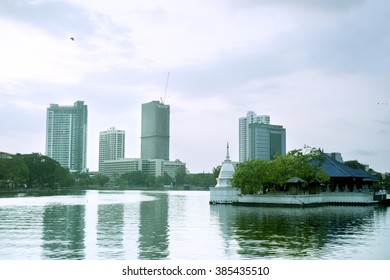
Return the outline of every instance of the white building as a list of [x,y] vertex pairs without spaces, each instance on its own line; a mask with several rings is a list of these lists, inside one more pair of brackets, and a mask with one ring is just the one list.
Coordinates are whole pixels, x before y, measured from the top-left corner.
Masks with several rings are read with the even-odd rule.
[[103,162],[107,160],[116,160],[121,159],[125,157],[125,130],[118,130],[114,128],[116,127],[111,127],[109,130],[100,132],[99,143],[99,172],[103,173]]
[[142,171],[143,171],[149,175],[157,177],[162,176],[166,173],[172,178],[175,178],[176,172],[176,171],[179,167],[186,166],[186,164],[178,160],[174,161],[169,161],[161,159],[153,159],[145,160],[144,158],[143,162]]
[[122,175],[129,172],[138,171],[142,171],[142,169],[143,163],[141,159],[137,158],[120,158],[122,159],[112,160],[106,160],[101,163],[102,174],[110,178],[111,181],[113,182]]
[[227,203],[232,203],[238,201],[238,195],[240,194],[240,190],[232,187],[231,181],[233,177],[235,171],[235,167],[230,159],[229,152],[229,145],[227,145],[227,152],[225,161],[222,164],[219,176],[217,179],[217,183],[215,187],[210,188],[210,204]]
[[143,171],[148,175],[157,177],[162,176],[166,173],[172,178],[175,178],[176,171],[179,167],[186,166],[186,164],[178,160],[174,161],[169,161],[161,159],[149,159],[149,160],[138,158],[123,158],[116,160],[106,160],[102,162],[102,172],[105,176],[109,177],[111,181],[114,181],[122,175],[129,172],[138,171]]
[[257,115],[253,112],[249,111],[246,116],[239,119],[239,161],[241,162],[254,159],[262,159],[271,160],[277,155],[282,155],[286,154],[286,130],[283,126],[270,124],[270,116],[266,115]]
[[245,117],[243,117],[239,118],[239,161],[242,162],[248,160],[250,157],[249,153],[250,139],[250,132],[249,125],[255,123],[266,124],[270,124],[270,116],[266,115],[256,115],[253,111],[249,111]]
[[87,105],[84,104],[84,101],[76,101],[73,106],[60,106],[57,104],[50,104],[50,108],[47,108],[46,131],[46,155],[60,163],[60,165],[72,171],[86,171],[87,147],[87,122],[88,112]]

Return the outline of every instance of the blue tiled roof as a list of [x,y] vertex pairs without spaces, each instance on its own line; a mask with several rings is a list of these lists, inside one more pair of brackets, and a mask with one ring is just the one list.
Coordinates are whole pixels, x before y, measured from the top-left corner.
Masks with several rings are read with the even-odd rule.
[[[322,159],[323,157],[322,167],[328,175],[330,177],[342,177],[361,178],[376,181],[377,179],[376,177],[365,171],[360,169],[354,169],[334,159],[328,155],[324,153],[321,153]],[[313,163],[316,161],[312,161]]]

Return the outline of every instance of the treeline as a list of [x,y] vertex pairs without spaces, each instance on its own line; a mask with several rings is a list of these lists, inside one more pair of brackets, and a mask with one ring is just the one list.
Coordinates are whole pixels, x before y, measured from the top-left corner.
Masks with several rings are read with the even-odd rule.
[[16,154],[16,155],[0,152],[0,188],[12,189],[24,187],[25,188],[40,188],[44,187],[51,188],[62,187],[74,185],[75,179],[73,175],[68,170],[64,168],[56,161],[48,157],[38,153],[24,154]]
[[38,153],[24,154],[12,154],[0,152],[0,190],[21,189],[32,189],[39,188],[56,189],[70,187],[80,187],[85,188],[91,185],[98,185],[103,186],[109,181],[108,177],[101,174],[93,174],[86,172],[78,172],[72,173],[67,169],[63,167],[56,161],[47,156]]
[[215,168],[212,173],[189,174],[185,167],[181,167],[176,170],[174,178],[165,173],[163,176],[156,177],[148,175],[144,172],[140,171],[129,172],[119,176],[112,181],[106,176],[100,173],[78,172],[71,173],[69,170],[63,167],[56,161],[47,156],[38,153],[24,154],[12,154],[0,152],[0,189],[41,188],[58,189],[56,188],[77,187],[83,188],[94,187],[119,187],[124,189],[129,188],[161,188],[165,186],[177,187],[178,188],[185,186],[208,189],[208,187],[215,186],[220,167]]
[[217,168],[215,168],[213,173],[207,173],[189,174],[185,167],[179,167],[176,171],[174,176],[172,177],[166,173],[164,175],[156,177],[148,175],[141,171],[135,171],[126,173],[120,176],[110,183],[118,187],[124,188],[151,187],[160,188],[166,186],[173,188],[191,187],[202,188],[206,189],[209,187],[215,186],[217,177],[219,173]]

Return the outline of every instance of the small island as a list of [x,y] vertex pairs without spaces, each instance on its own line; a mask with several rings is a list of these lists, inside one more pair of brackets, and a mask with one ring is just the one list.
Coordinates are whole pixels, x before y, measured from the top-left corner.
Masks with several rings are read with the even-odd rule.
[[226,204],[260,206],[301,206],[340,205],[370,205],[380,203],[388,203],[387,195],[384,190],[377,191],[373,185],[378,181],[378,177],[364,170],[357,168],[353,168],[333,158],[319,149],[305,146],[303,149],[293,150],[285,155],[276,156],[273,160],[256,159],[240,163],[236,166],[231,162],[229,154],[229,147],[228,145],[226,158],[222,165],[216,186],[210,188],[210,204]]

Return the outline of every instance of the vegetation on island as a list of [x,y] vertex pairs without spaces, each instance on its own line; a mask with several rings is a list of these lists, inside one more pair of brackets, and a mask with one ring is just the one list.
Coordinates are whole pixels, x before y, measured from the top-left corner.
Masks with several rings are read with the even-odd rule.
[[320,168],[322,160],[320,156],[320,150],[316,148],[312,148],[305,146],[304,149],[299,149],[293,150],[284,155],[278,155],[272,160],[256,159],[239,163],[233,176],[232,183],[233,187],[239,188],[243,194],[248,194],[265,193],[269,191],[275,191],[282,190],[287,180],[293,177],[297,177],[307,182],[306,186],[309,184],[319,182],[327,182],[329,177],[324,170]]
[[[306,182],[302,184],[302,190],[304,191],[308,189],[310,185],[319,183],[326,184],[329,182],[330,178],[321,167],[323,161],[322,152],[319,148],[313,148],[305,145],[303,149],[296,149],[289,152],[285,155],[278,155],[272,160],[267,160],[257,159],[243,162],[238,164],[232,180],[233,187],[239,188],[243,194],[248,194],[265,193],[269,191],[279,191],[285,189],[286,181],[294,177],[298,177]],[[344,164],[354,169],[366,170],[370,174],[378,178],[374,185],[374,189],[379,190],[390,190],[390,173],[381,174],[356,160],[344,161]]]

